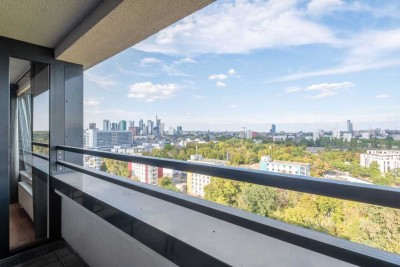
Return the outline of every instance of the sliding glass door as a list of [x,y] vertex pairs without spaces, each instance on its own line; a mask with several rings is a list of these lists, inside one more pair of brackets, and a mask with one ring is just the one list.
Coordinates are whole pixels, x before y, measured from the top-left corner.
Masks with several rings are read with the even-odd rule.
[[48,197],[49,175],[48,147],[49,139],[49,65],[15,58],[10,58],[10,166],[10,188],[9,223],[9,249],[13,250],[47,238],[48,234]]

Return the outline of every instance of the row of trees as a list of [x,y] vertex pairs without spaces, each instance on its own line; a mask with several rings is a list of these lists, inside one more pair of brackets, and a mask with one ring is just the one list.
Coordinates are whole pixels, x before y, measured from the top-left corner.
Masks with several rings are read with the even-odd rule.
[[399,173],[395,171],[384,175],[380,174],[377,164],[372,164],[370,168],[365,168],[360,166],[360,154],[366,150],[336,150],[328,149],[317,154],[308,153],[305,146],[299,146],[292,143],[277,144],[271,143],[256,144],[250,140],[236,139],[231,139],[218,142],[212,142],[205,144],[189,144],[185,147],[166,145],[164,149],[155,149],[147,155],[163,158],[169,158],[183,160],[189,159],[191,155],[195,154],[197,149],[197,153],[201,154],[206,158],[229,160],[230,165],[235,166],[245,165],[259,163],[261,156],[270,155],[274,160],[278,160],[307,163],[311,164],[311,176],[316,177],[323,177],[326,172],[334,170],[345,172],[349,172],[351,176],[367,180],[375,184],[388,185],[395,185],[400,183]]
[[380,207],[348,201],[279,189],[218,178],[213,177],[210,184],[205,187],[205,199],[244,210],[250,212],[322,232],[387,251],[400,254],[400,211],[395,209]]

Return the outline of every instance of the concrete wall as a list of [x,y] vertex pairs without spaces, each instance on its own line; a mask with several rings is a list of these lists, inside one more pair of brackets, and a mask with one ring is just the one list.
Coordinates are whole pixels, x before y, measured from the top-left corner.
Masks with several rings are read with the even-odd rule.
[[118,266],[177,266],[166,259],[115,227],[95,215],[65,196],[62,195],[62,235],[66,242],[71,245],[76,252],[91,266],[101,267]]

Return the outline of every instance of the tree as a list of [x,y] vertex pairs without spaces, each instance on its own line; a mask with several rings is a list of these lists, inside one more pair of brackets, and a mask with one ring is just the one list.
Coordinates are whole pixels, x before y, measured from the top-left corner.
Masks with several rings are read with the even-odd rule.
[[385,185],[390,185],[394,183],[394,179],[390,174],[385,176],[381,174],[380,168],[378,163],[374,161],[370,164],[369,171],[371,180],[374,184]]
[[128,163],[111,159],[106,159],[104,160],[105,166],[105,168],[107,172],[113,174],[124,177],[130,177],[131,175],[129,170],[128,169]]
[[242,209],[259,215],[266,216],[271,216],[272,212],[276,210],[277,205],[276,204],[276,189],[264,186],[252,184],[245,184],[242,189],[241,193],[238,199],[238,207]]
[[101,162],[100,171],[107,172],[107,167],[105,161],[103,161]]
[[158,179],[158,185],[163,188],[176,192],[178,192],[178,189],[173,185],[172,180],[171,178],[164,176]]
[[210,184],[204,187],[205,195],[205,199],[216,202],[222,204],[231,206],[236,207],[238,206],[238,198],[241,191],[242,182],[239,182],[215,177],[211,177]]

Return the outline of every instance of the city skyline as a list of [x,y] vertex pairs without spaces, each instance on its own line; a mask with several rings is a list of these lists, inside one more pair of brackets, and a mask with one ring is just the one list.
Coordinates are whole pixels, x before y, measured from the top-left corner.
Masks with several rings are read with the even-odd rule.
[[[374,131],[378,129],[385,131],[385,130],[400,131],[400,129],[395,128],[389,129],[390,128],[384,129],[375,127],[371,127],[367,129],[354,129],[353,121],[347,119],[346,122],[342,122],[343,126],[342,129],[327,129],[319,128],[316,130],[308,130],[286,131],[279,128],[279,124],[273,124],[267,125],[266,129],[259,131],[254,130],[243,126],[238,130],[228,130],[216,131],[199,129],[195,130],[192,129],[184,130],[189,132],[194,131],[200,131],[223,132],[227,131],[232,132],[243,132],[247,130],[254,131],[252,132],[268,133],[272,135],[276,135],[281,132],[290,133],[296,133],[300,132],[313,133],[321,131],[336,133],[334,132],[344,133],[348,132],[350,133],[355,132],[359,132]],[[92,129],[99,130],[104,130],[121,131],[118,125],[122,122],[128,123],[126,128],[122,131],[128,131],[130,127],[136,128],[140,128],[140,124],[142,121],[143,126],[147,128],[147,123],[151,121],[155,127],[154,121],[141,119],[135,120],[129,120],[125,119],[114,122],[108,119],[103,119],[100,125],[94,122],[89,122],[88,125],[83,127],[83,129],[88,130]],[[177,130],[182,129],[181,125],[172,125],[167,128],[163,127],[166,132],[171,129]],[[112,124],[116,124],[118,128],[112,129],[111,127]],[[166,125],[164,121],[161,123],[161,118],[157,118],[163,126]],[[106,120],[109,126],[106,130],[104,122],[105,124]],[[91,127],[93,124],[95,128]],[[133,125],[130,124],[133,123]]]
[[[155,114],[168,119],[165,128],[181,124],[185,130],[238,131],[244,126],[254,131],[268,131],[271,124],[277,124],[280,131],[346,130],[346,122],[349,118],[354,124],[354,129],[396,129],[400,124],[399,111],[400,83],[398,76],[400,69],[400,24],[395,15],[400,9],[400,2],[386,0],[384,4],[375,1],[347,2],[339,1],[218,1],[136,45],[85,72],[85,125],[95,121],[99,126],[105,114],[112,122],[130,118],[151,117]],[[274,28],[281,28],[277,33]]]

